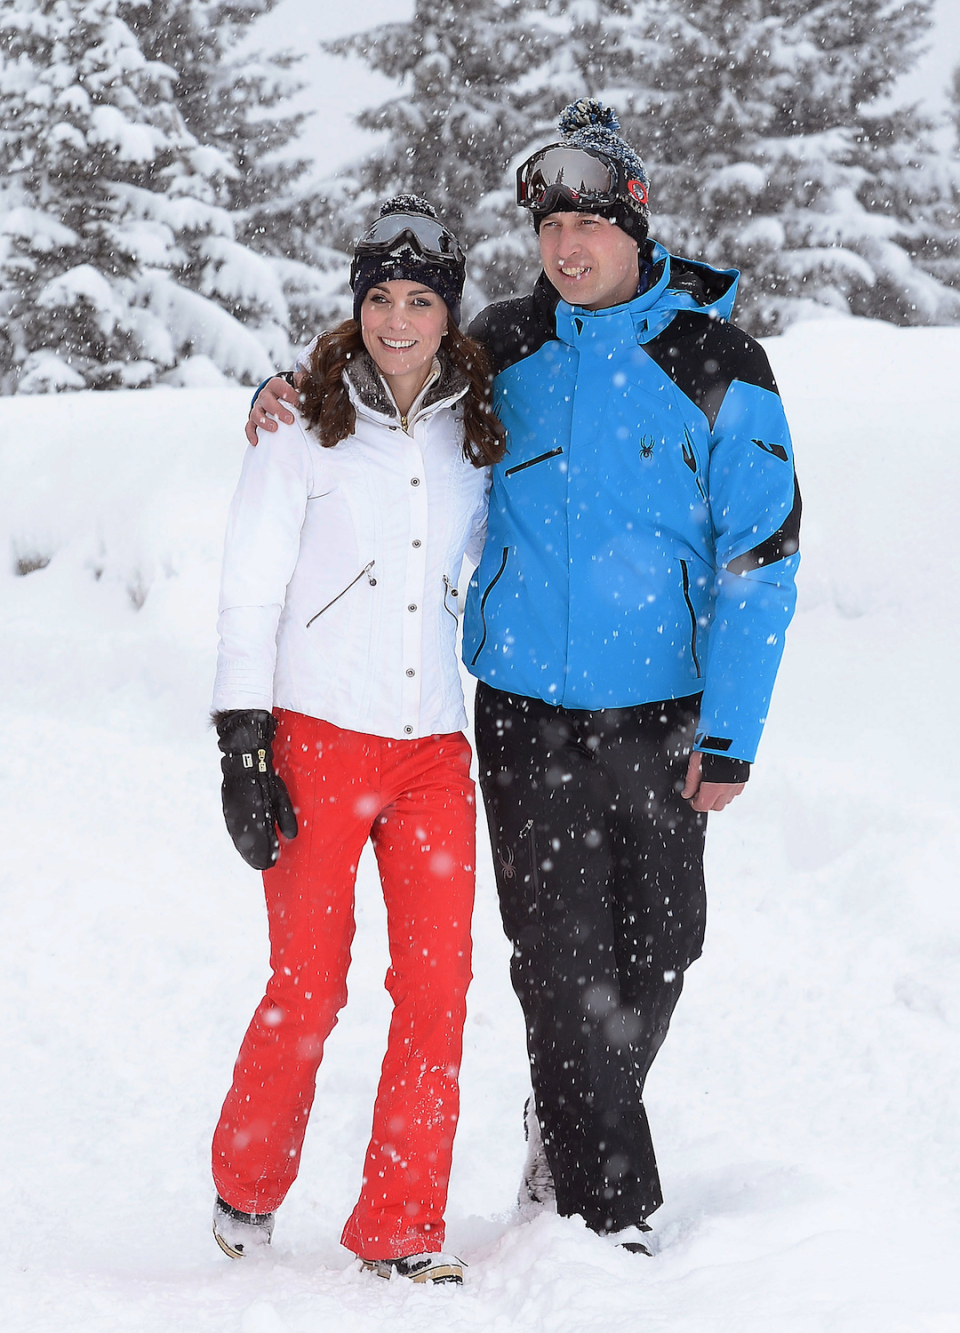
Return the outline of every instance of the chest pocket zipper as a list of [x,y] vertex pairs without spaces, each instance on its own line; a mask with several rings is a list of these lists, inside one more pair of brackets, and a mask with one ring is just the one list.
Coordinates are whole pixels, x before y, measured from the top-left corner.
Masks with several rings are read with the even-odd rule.
[[447,600],[449,594],[453,596],[455,605],[459,596],[459,592],[457,588],[453,586],[451,581],[446,574],[443,575],[444,591],[444,597],[443,601],[444,609],[453,617],[455,621],[458,621],[458,615],[456,610],[451,610]]
[[371,587],[376,586],[377,581],[371,572],[376,562],[375,559],[370,561],[346,587],[316,613],[306,624],[306,628],[308,628],[338,601],[366,575],[368,582]]
[[520,471],[546,461],[563,453],[562,447],[558,447],[554,449],[505,470],[504,477],[509,477]]

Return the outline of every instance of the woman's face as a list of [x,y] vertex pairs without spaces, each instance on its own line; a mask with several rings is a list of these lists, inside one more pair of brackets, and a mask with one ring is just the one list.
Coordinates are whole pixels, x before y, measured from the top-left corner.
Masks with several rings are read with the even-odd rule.
[[411,381],[421,375],[424,383],[447,326],[448,310],[442,298],[429,288],[415,282],[404,280],[390,280],[373,287],[365,295],[360,311],[363,342],[380,371],[386,376],[398,376]]

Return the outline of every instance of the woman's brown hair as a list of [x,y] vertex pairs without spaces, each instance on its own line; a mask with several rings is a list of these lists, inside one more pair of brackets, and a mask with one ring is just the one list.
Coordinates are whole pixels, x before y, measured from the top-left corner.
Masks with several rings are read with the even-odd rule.
[[[301,409],[307,425],[318,437],[323,447],[332,447],[352,434],[356,423],[356,414],[342,375],[351,359],[366,351],[358,321],[351,318],[321,335],[310,358],[310,372],[300,387]],[[464,457],[477,468],[500,461],[505,451],[505,431],[491,407],[493,375],[489,356],[484,345],[464,334],[450,319],[441,355],[446,355],[452,367],[467,379],[468,389],[463,399]]]

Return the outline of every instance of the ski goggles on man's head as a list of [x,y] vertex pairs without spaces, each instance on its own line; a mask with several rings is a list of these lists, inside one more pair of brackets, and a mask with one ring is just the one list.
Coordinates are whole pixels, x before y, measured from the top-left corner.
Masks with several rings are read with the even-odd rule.
[[548,214],[567,204],[583,212],[624,202],[647,205],[647,186],[639,178],[630,178],[619,160],[598,150],[589,150],[562,144],[552,144],[536,152],[521,165],[517,172],[517,203],[537,214]]
[[363,259],[399,255],[406,249],[410,251],[415,258],[456,269],[465,267],[465,259],[456,237],[436,219],[418,214],[396,213],[379,218],[355,244],[350,280],[353,285],[359,264]]

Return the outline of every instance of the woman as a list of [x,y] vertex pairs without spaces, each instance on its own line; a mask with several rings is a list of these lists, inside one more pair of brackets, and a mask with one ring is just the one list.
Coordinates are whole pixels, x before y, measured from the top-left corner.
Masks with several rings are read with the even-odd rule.
[[224,815],[237,849],[264,874],[273,973],[244,1040],[214,1139],[215,1235],[223,1251],[236,1258],[270,1242],[275,1212],[295,1178],[324,1043],[346,998],[356,867],[367,837],[374,843],[387,910],[391,965],[387,979],[394,1007],[359,1199],[341,1238],[369,1270],[426,1281],[462,1281],[461,1263],[442,1253],[446,1193],[458,1110],[458,1076],[471,952],[475,811],[456,654],[457,580],[465,551],[477,558],[485,521],[488,465],[503,454],[503,431],[489,407],[490,378],[483,350],[458,331],[465,262],[455,239],[423,200],[403,195],[389,202],[356,248],[351,273],[355,316],[316,342],[296,419],[248,450],[228,522],[221,593],[220,646],[214,705],[222,752]]

